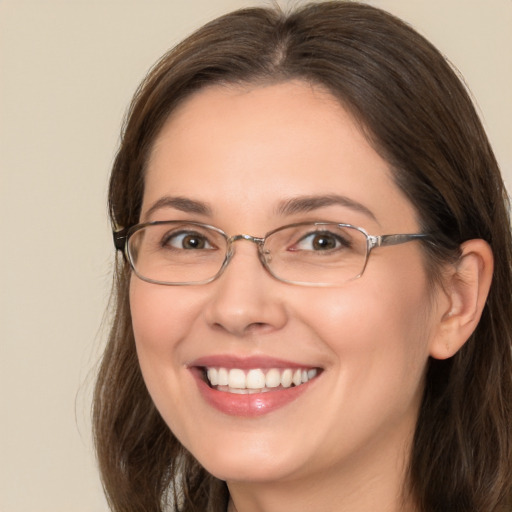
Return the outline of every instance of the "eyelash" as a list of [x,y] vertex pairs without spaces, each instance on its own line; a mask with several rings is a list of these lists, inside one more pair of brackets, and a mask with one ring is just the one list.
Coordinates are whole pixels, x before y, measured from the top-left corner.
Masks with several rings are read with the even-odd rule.
[[[206,249],[214,248],[214,245],[210,241],[207,236],[204,235],[195,231],[191,231],[181,230],[182,231],[168,233],[162,238],[161,245],[162,247],[177,250],[188,250],[183,247],[176,247],[173,243],[169,243],[177,239],[180,244],[179,237],[182,237],[181,242],[183,242],[185,238],[190,237],[200,239],[204,243],[210,246]],[[189,248],[191,250],[195,248]],[[200,248],[203,249],[203,247]]]
[[[335,247],[330,248],[326,248],[325,251],[330,250],[328,251],[338,250],[342,248],[350,248],[351,246],[350,241],[336,234],[329,231],[313,231],[315,232],[308,233],[301,237],[293,246],[297,246],[308,239],[312,237],[319,236],[334,239],[335,243]],[[317,252],[324,252],[323,250]],[[311,252],[316,252],[315,250]]]

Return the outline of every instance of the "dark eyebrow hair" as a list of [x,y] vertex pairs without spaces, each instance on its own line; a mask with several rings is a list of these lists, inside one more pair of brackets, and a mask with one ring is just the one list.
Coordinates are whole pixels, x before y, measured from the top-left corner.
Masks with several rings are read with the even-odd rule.
[[210,216],[212,213],[211,207],[206,203],[179,196],[174,197],[172,196],[164,196],[159,199],[150,207],[146,213],[146,217],[155,211],[162,208],[173,208],[188,213],[192,213]]
[[[283,216],[313,211],[320,208],[335,205],[340,205],[354,210],[360,212],[377,221],[375,215],[364,205],[345,196],[333,194],[328,195],[310,196],[304,196],[294,197],[280,202],[276,209],[276,213]],[[147,218],[157,210],[163,208],[173,208],[188,213],[193,213],[208,216],[212,216],[212,208],[206,203],[179,196],[164,196],[159,199],[150,207],[146,213]]]
[[333,205],[340,205],[354,210],[360,212],[377,221],[375,216],[372,211],[362,204],[345,196],[334,194],[328,194],[330,195],[308,196],[304,196],[294,197],[284,201],[279,204],[276,210],[277,214],[282,215],[289,215],[307,212]]

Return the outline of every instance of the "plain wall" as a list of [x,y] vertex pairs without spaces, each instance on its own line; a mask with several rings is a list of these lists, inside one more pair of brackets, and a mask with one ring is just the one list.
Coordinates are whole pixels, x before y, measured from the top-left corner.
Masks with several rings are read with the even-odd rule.
[[[109,292],[111,264],[114,252],[106,218],[106,186],[123,116],[134,89],[154,61],[178,40],[219,13],[258,2],[227,0],[0,0],[0,208],[1,230],[0,385],[2,417],[0,423],[0,512],[103,512],[107,510],[96,470],[89,430],[90,395],[94,370],[107,334],[100,327]],[[508,183],[512,186],[512,0],[378,0],[371,2],[401,16],[434,42],[459,69],[472,91]]]

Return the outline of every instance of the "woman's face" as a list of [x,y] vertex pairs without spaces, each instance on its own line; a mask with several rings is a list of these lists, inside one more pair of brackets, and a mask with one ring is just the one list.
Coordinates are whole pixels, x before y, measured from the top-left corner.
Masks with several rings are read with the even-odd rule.
[[[373,249],[363,276],[336,287],[308,287],[286,284],[271,277],[259,263],[256,244],[243,240],[235,242],[235,255],[222,276],[209,284],[186,286],[162,286],[131,277],[130,300],[138,356],[147,387],[160,413],[178,439],[212,473],[223,480],[260,482],[320,477],[349,469],[367,472],[387,464],[399,467],[413,432],[419,406],[429,348],[437,330],[435,293],[429,289],[419,242]],[[414,208],[393,182],[388,164],[371,148],[354,119],[325,91],[297,81],[266,86],[206,88],[188,99],[173,113],[157,139],[147,169],[141,221],[190,220],[214,225],[231,235],[244,233],[260,237],[279,226],[304,221],[332,221],[364,227],[370,234],[417,233],[419,228]],[[298,370],[317,370],[308,383],[251,394],[212,389],[203,378],[208,368],[246,375],[261,378],[270,372],[286,380]],[[310,198],[341,197],[335,201]]]

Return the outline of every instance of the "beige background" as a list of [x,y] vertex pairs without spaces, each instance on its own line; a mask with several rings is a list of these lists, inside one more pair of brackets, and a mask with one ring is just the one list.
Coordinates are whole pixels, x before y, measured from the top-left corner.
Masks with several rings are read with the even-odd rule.
[[[0,424],[0,512],[103,512],[107,511],[96,473],[89,432],[89,398],[93,372],[106,334],[99,328],[109,292],[112,252],[105,205],[106,185],[123,114],[135,87],[148,68],[165,50],[203,22],[221,12],[258,2],[227,0],[32,0],[0,0],[0,216],[1,228],[0,385],[2,418]],[[511,128],[512,124],[512,0],[376,0],[372,2],[402,16],[433,41],[458,66],[472,90],[508,182],[512,186]]]

